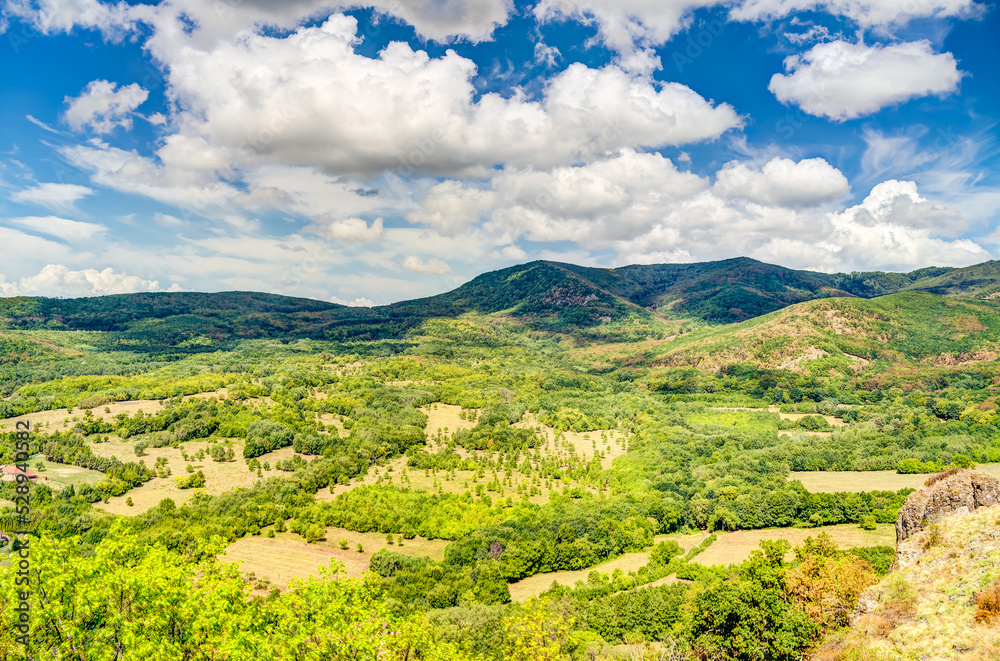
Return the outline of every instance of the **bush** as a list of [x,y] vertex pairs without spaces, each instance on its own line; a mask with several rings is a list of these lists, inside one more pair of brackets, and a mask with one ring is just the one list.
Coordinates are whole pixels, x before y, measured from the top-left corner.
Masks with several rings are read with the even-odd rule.
[[974,618],[976,622],[989,624],[997,622],[1000,622],[1000,580],[997,583],[986,588],[976,595],[976,609]]
[[175,477],[175,483],[179,489],[196,488],[200,488],[204,486],[205,482],[205,477],[203,471],[200,470],[186,477]]
[[860,522],[860,527],[865,530],[875,530],[877,526],[877,522],[874,515],[863,515]]
[[292,444],[295,436],[294,430],[287,425],[271,420],[259,420],[250,424],[247,429],[247,438],[243,451],[243,457],[248,458],[256,457],[265,454],[281,447],[285,447]]

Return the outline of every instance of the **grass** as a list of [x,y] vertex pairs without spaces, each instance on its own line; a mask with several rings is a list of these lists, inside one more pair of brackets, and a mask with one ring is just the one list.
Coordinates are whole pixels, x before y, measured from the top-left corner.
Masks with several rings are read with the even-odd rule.
[[[180,447],[147,448],[144,457],[136,457],[133,449],[137,437],[124,441],[113,437],[109,442],[90,445],[94,455],[106,457],[114,456],[123,461],[145,461],[147,466],[153,467],[159,457],[165,457],[172,474],[165,478],[157,477],[121,496],[110,498],[108,503],[95,503],[95,507],[114,514],[127,515],[136,515],[156,506],[165,498],[172,498],[179,506],[193,495],[194,489],[178,489],[173,478],[187,475],[186,466],[190,464],[197,470],[202,470],[206,478],[205,491],[210,494],[220,494],[240,487],[249,488],[257,481],[278,475],[291,474],[275,470],[274,465],[278,460],[291,458],[295,454],[289,446],[259,457],[260,463],[269,462],[272,470],[262,470],[262,477],[257,477],[256,471],[250,472],[242,455],[243,441],[238,439],[230,441],[237,457],[233,462],[216,462],[207,456],[202,461],[190,456],[189,460],[183,460],[182,450],[191,455],[211,445],[206,441],[188,441]],[[130,497],[133,503],[131,507],[126,504]]]
[[[520,428],[536,430],[543,441],[538,448],[543,458],[558,457],[562,467],[568,467],[570,458],[575,456],[587,462],[602,452],[601,463],[604,469],[610,468],[614,460],[628,452],[628,435],[620,430],[598,430],[587,432],[558,431],[540,423],[530,413],[526,413],[523,419],[514,425]],[[444,471],[433,471],[427,474],[421,469],[407,470],[405,457],[400,457],[383,466],[372,466],[364,476],[355,479],[348,485],[340,484],[316,494],[318,499],[328,501],[340,494],[360,486],[384,484],[436,493],[463,493],[491,480],[491,471],[477,481],[475,471],[456,470],[454,479]],[[429,438],[427,448],[431,452],[444,452],[447,447],[448,435],[459,428],[472,428],[476,422],[459,417],[461,407],[438,403],[420,409],[429,416],[426,430]],[[532,476],[515,469],[510,476],[510,483],[503,486],[503,491],[488,493],[493,498],[510,496],[519,500],[522,496],[516,491],[519,485],[530,486]],[[552,481],[551,489],[561,492],[563,488],[582,486],[594,494],[598,488],[567,478]],[[541,493],[528,497],[529,503],[544,504],[550,500],[549,489],[542,483]],[[478,452],[480,457],[496,460],[500,453]],[[466,457],[472,454],[462,448],[455,448],[458,455]],[[539,462],[532,461],[537,470]],[[503,472],[497,473],[503,479]]]
[[[229,562],[242,562],[241,569],[246,572],[253,571],[257,577],[265,577],[278,587],[286,587],[293,578],[306,578],[311,575],[319,577],[318,569],[320,565],[330,565],[333,560],[341,561],[348,575],[358,578],[367,570],[371,556],[382,548],[414,556],[426,556],[438,561],[443,560],[446,542],[442,540],[429,540],[419,537],[404,541],[404,545],[387,545],[385,535],[374,533],[360,533],[330,526],[326,532],[325,539],[313,544],[307,544],[299,536],[289,532],[279,533],[273,538],[262,535],[245,537],[231,544],[222,560]],[[348,550],[342,550],[339,543],[342,538],[348,541]],[[364,553],[357,553],[357,543],[362,543]]]
[[[883,524],[878,526],[875,531],[865,531],[853,523],[815,528],[777,528],[719,533],[716,541],[703,552],[696,557],[694,561],[706,566],[717,565],[728,565],[741,562],[749,557],[752,551],[757,550],[761,541],[784,539],[790,542],[793,547],[800,544],[808,537],[815,537],[822,533],[828,533],[842,549],[882,545],[895,546],[895,527],[891,524]],[[793,557],[791,553],[785,558],[789,560]]]
[[[578,580],[586,582],[589,572],[596,570],[610,574],[617,568],[626,573],[637,570],[648,563],[649,551],[625,554],[615,559],[581,570],[552,572],[531,576],[509,585],[512,601],[522,602],[529,598],[537,596],[546,590],[555,582],[572,588]],[[673,539],[686,551],[699,543],[705,536],[700,533],[686,535],[674,534],[656,536],[654,543]]]
[[[33,429],[37,428],[46,427],[49,433],[64,428],[72,429],[74,421],[83,420],[84,416],[84,409],[75,408],[71,414],[66,408],[61,408],[32,413],[7,419],[0,420],[0,431],[14,428],[17,422],[28,421]],[[167,400],[135,400],[133,401],[113,402],[93,408],[92,412],[94,419],[112,420],[120,413],[125,413],[131,417],[140,410],[148,414],[159,412]],[[105,407],[109,408],[111,412],[104,412]]]
[[[862,492],[877,490],[897,491],[904,488],[920,489],[931,475],[925,474],[899,474],[894,471],[803,471],[790,473],[788,481],[799,480],[808,491],[815,493]],[[1000,478],[1000,464],[983,464],[977,468]]]
[[[935,531],[923,530],[902,543],[900,558],[907,558],[890,575],[870,590],[869,595],[878,605],[859,617],[853,628],[841,636],[827,642],[817,659],[959,659],[970,661],[985,661],[1000,658],[1000,629],[995,622],[976,622],[977,608],[982,596],[989,593],[1000,577],[1000,540],[996,532],[1000,524],[1000,507],[983,507],[970,514],[949,517],[940,521]],[[939,540],[933,544],[926,543],[934,533]],[[899,604],[908,606],[905,612]]]
[[49,462],[40,455],[36,455],[29,460],[29,467],[37,472],[42,483],[59,488],[63,488],[70,485],[77,486],[81,484],[94,484],[105,478],[104,473],[72,465]]

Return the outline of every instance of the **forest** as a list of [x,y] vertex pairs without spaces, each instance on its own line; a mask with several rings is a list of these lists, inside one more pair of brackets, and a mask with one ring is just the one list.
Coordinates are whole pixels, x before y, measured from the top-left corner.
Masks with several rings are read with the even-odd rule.
[[[797,659],[842,627],[860,592],[889,571],[894,547],[848,540],[887,531],[922,475],[953,467],[1000,464],[996,395],[1000,374],[993,353],[1000,322],[992,302],[910,292],[872,300],[822,297],[821,287],[879,287],[880,279],[856,273],[853,283],[816,280],[817,297],[739,324],[719,325],[692,295],[687,316],[665,317],[609,294],[583,303],[587,289],[561,269],[510,272],[523,299],[474,283],[464,292],[491,291],[469,302],[447,294],[408,317],[414,301],[398,305],[399,324],[376,309],[361,333],[334,334],[335,323],[315,317],[337,308],[247,294],[214,311],[219,294],[168,303],[142,297],[119,301],[5,301],[0,370],[0,464],[14,463],[24,442],[37,482],[0,481],[0,531],[25,531],[0,548],[0,656],[19,655],[17,553],[30,548],[29,658],[110,658],[243,659],[265,654],[287,659]],[[287,580],[277,580],[282,548],[324,554],[322,563]],[[701,562],[729,539],[759,531],[759,545],[728,562]],[[248,543],[273,572],[245,571],[227,557]],[[811,348],[781,339],[815,316]],[[807,489],[818,473],[842,476],[840,491]],[[669,274],[636,270],[630,281],[663,287]],[[896,288],[951,272],[916,273]],[[562,299],[558,311],[543,300],[555,290]],[[30,422],[31,434],[17,436],[15,421]],[[248,314],[268,332],[249,332]],[[803,531],[793,545],[781,531]],[[544,581],[529,597],[524,586]]]

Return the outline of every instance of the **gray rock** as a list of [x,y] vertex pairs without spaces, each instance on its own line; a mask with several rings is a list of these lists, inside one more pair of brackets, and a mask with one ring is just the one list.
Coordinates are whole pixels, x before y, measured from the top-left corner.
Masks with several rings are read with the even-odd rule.
[[942,478],[910,495],[898,514],[896,524],[897,548],[900,543],[929,525],[949,516],[970,513],[978,508],[1000,504],[1000,479],[982,471],[970,469],[960,471]]

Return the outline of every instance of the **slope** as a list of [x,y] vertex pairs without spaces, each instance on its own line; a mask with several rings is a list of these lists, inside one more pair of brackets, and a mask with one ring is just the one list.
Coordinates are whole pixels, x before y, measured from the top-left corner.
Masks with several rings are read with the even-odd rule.
[[735,363],[749,363],[759,368],[824,369],[856,370],[859,365],[880,360],[903,364],[922,363],[942,365],[995,359],[1000,353],[1000,303],[942,296],[921,292],[905,292],[872,299],[831,298],[800,303],[742,323],[698,330],[661,347],[655,355],[647,355],[647,362],[659,366],[698,366],[711,369]]

